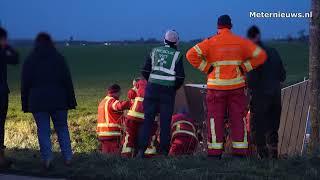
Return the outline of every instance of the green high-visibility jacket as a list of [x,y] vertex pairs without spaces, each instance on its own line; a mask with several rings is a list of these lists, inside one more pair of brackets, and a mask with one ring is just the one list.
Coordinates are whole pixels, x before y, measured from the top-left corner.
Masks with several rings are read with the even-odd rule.
[[175,86],[176,76],[175,67],[178,61],[180,60],[181,56],[180,52],[168,46],[164,46],[160,47],[157,47],[152,50],[151,55],[152,65],[152,69],[149,78],[149,82],[162,85],[169,86]]

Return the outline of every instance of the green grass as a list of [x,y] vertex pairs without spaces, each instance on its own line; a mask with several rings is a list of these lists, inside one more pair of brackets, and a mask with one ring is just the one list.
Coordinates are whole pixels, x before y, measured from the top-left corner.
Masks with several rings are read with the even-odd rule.
[[[265,177],[270,173],[271,177],[289,175],[282,166],[295,169],[296,167],[290,165],[291,161],[269,162],[265,162],[260,165],[253,160],[245,161],[235,161],[229,160],[218,163],[207,161],[201,156],[183,158],[182,160],[172,159],[159,159],[148,161],[125,160],[117,158],[101,156],[100,154],[95,153],[98,146],[95,133],[97,105],[100,100],[104,95],[106,86],[112,83],[119,83],[123,88],[124,94],[130,88],[132,79],[139,76],[139,71],[144,61],[144,58],[152,46],[139,45],[130,45],[126,46],[82,46],[58,47],[66,58],[70,67],[74,81],[78,105],[77,109],[69,112],[69,126],[71,134],[73,151],[79,155],[76,158],[77,163],[74,168],[66,170],[60,167],[48,175],[68,176],[72,177],[89,176],[92,172],[94,177],[110,177],[114,175],[124,178],[130,177],[135,174],[134,178],[145,177],[145,178],[158,176],[169,177],[180,177],[185,176],[194,177],[198,179],[206,179],[212,175],[219,177],[243,177],[254,178],[260,176]],[[36,135],[36,129],[34,121],[31,114],[25,114],[21,112],[19,88],[20,78],[20,67],[9,67],[9,82],[11,89],[9,110],[6,128],[6,144],[10,151],[10,156],[17,160],[15,171],[30,174],[40,175],[39,166],[38,143]],[[270,42],[269,45],[278,49],[288,71],[287,85],[299,81],[308,76],[308,45],[300,42],[284,43],[274,42]],[[187,83],[205,83],[205,76],[185,62],[186,80]],[[301,173],[292,171],[302,178],[307,174],[313,177],[314,173],[319,173],[319,170],[307,169],[303,169]],[[30,48],[19,48],[23,60],[30,51]],[[53,148],[56,153],[59,148],[56,136],[53,134]],[[312,167],[309,161],[296,160],[295,162]],[[190,44],[184,44],[181,49],[184,52],[193,45]],[[153,170],[149,172],[144,168],[153,166]],[[95,172],[94,168],[100,165],[102,166]],[[111,162],[115,162],[114,167]],[[276,167],[270,168],[271,165]],[[179,170],[177,173],[175,169]]]

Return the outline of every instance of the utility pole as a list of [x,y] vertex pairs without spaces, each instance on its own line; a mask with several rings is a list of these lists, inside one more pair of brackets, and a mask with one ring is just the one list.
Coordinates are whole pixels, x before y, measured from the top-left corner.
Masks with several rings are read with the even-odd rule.
[[310,44],[309,67],[309,77],[311,81],[310,102],[310,114],[311,124],[312,130],[311,135],[310,152],[314,155],[319,155],[320,151],[320,94],[320,0],[311,0],[312,16],[310,26]]

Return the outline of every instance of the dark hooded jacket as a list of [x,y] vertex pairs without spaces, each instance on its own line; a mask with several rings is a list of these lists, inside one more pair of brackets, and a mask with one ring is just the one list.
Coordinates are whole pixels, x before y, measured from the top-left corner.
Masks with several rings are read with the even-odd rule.
[[17,52],[14,49],[9,46],[8,46],[4,48],[0,48],[0,94],[5,94],[9,93],[8,83],[7,82],[7,66],[8,64],[15,65],[19,63],[19,56]]
[[63,110],[74,109],[77,105],[72,81],[70,72],[68,67],[63,56],[52,46],[40,46],[35,48],[31,54],[27,57],[23,65],[21,81],[21,92],[22,108],[24,112],[51,112],[59,110]]
[[281,89],[281,82],[284,82],[286,78],[286,72],[283,63],[279,54],[276,49],[268,47],[261,43],[259,43],[260,47],[262,47],[266,52],[268,57],[265,63],[261,66],[251,71],[247,74],[247,78],[248,86],[251,92],[257,94],[266,94],[273,95],[276,93],[280,93]]

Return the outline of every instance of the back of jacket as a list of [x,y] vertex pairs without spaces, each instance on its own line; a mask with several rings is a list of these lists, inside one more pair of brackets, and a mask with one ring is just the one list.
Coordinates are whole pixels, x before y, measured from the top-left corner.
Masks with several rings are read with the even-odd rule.
[[21,91],[23,111],[28,112],[46,112],[51,111],[72,109],[76,107],[76,103],[73,86],[70,73],[67,65],[62,55],[61,55],[54,49],[49,49],[45,48],[34,52],[27,58],[23,66],[22,79]]
[[12,65],[18,64],[19,60],[18,54],[14,49],[9,46],[8,46],[4,48],[0,48],[0,94],[5,93],[9,93],[9,90],[7,82],[7,65],[10,64],[14,64]]
[[249,89],[254,93],[259,93],[270,94],[279,93],[281,89],[281,82],[284,82],[286,78],[286,72],[283,63],[279,54],[276,49],[264,46],[265,45],[261,44],[259,45],[266,51],[268,58],[266,62],[260,67],[252,71],[247,74],[247,80]]

